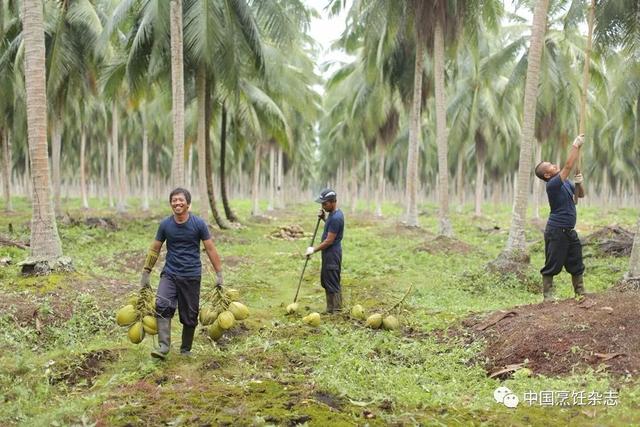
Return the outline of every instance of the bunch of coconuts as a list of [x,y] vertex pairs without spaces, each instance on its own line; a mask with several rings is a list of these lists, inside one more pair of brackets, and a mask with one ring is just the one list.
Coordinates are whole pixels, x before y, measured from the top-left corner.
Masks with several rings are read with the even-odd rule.
[[216,287],[207,299],[207,303],[200,308],[199,317],[199,321],[202,326],[206,326],[209,337],[217,342],[223,335],[225,331],[234,327],[237,321],[244,320],[249,317],[249,310],[245,305],[238,301],[239,297],[239,292],[233,288],[226,289],[222,287]]
[[400,325],[398,319],[394,315],[388,314],[384,317],[381,313],[376,313],[366,316],[364,308],[358,304],[352,307],[350,313],[351,317],[358,320],[365,320],[365,325],[370,328],[375,329],[380,329],[381,327],[386,330],[397,330]]
[[116,321],[119,326],[128,327],[127,335],[130,341],[136,345],[142,342],[146,334],[153,335],[157,335],[157,327],[154,292],[151,287],[143,287],[138,294],[131,295],[128,299],[126,305],[119,309],[116,313]]
[[[316,312],[313,312],[303,317],[302,322],[310,326],[315,327],[320,326],[321,322],[321,318],[320,314]],[[295,302],[287,305],[286,310],[287,315],[293,315],[297,314],[300,308],[299,303]]]
[[395,310],[399,310],[402,304],[412,290],[412,286],[410,286],[403,296],[401,300],[383,314],[378,313],[374,313],[368,316],[366,314],[365,310],[362,305],[358,304],[355,305],[351,308],[350,313],[351,317],[358,320],[364,320],[367,327],[374,329],[396,330],[400,328],[400,324],[396,316],[388,314]]

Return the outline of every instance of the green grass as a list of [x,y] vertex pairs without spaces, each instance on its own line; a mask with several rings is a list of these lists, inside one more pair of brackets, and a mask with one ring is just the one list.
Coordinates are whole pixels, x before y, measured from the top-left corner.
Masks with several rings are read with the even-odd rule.
[[[0,246],[0,257],[10,256],[15,264],[0,269],[0,293],[38,308],[44,327],[6,313],[0,316],[0,416],[1,425],[89,425],[97,421],[109,425],[174,423],[188,425],[229,423],[258,425],[303,422],[313,425],[337,425],[401,423],[439,425],[495,424],[538,425],[569,423],[584,425],[639,423],[640,387],[636,378],[612,378],[605,372],[587,371],[560,378],[518,376],[503,383],[521,396],[527,390],[594,390],[603,392],[620,387],[620,405],[613,407],[598,406],[596,414],[576,408],[520,406],[514,411],[493,402],[493,390],[502,383],[488,378],[478,359],[484,343],[442,338],[445,329],[471,314],[539,302],[540,279],[537,270],[544,261],[542,234],[532,226],[528,231],[531,264],[523,281],[487,273],[483,267],[504,248],[510,222],[510,207],[486,205],[484,218],[474,219],[470,205],[452,215],[455,236],[472,248],[467,254],[433,254],[415,249],[433,238],[437,226],[436,205],[421,206],[421,231],[409,231],[395,224],[402,208],[391,204],[385,206],[386,220],[346,213],[343,268],[344,305],[362,304],[370,312],[388,310],[410,286],[414,287],[399,315],[405,333],[366,330],[360,323],[345,318],[325,319],[321,328],[309,329],[298,318],[283,316],[284,306],[293,299],[308,240],[286,241],[267,238],[276,226],[297,223],[311,233],[317,206],[313,203],[292,207],[268,224],[248,221],[249,201],[233,201],[245,227],[238,230],[214,231],[217,247],[223,257],[226,285],[239,289],[253,314],[232,338],[217,346],[198,333],[194,347],[195,357],[183,360],[174,352],[166,364],[154,363],[148,356],[152,343],[148,338],[138,347],[127,342],[125,330],[115,326],[112,317],[128,292],[135,290],[146,249],[154,236],[159,219],[169,211],[165,205],[155,204],[151,216],[114,217],[120,228],[114,232],[80,225],[58,224],[65,254],[72,258],[78,272],[34,278],[20,277],[16,262],[27,256],[24,250]],[[600,258],[586,252],[586,285],[590,292],[602,292],[614,284],[628,267],[627,258]],[[631,229],[638,213],[630,209],[604,211],[597,208],[579,208],[579,232],[615,223]],[[324,309],[324,295],[319,285],[320,258],[316,256],[310,261],[299,298],[305,312]],[[12,238],[28,239],[28,201],[15,199],[16,212],[0,219],[0,231],[13,224]],[[110,356],[90,380],[69,381],[67,377],[81,371],[87,356],[107,351]],[[79,200],[70,199],[66,210],[72,218],[111,215],[103,202],[99,210],[82,213]],[[557,280],[560,297],[571,296],[570,276],[562,273]],[[339,412],[322,402],[314,393],[326,393],[339,402]],[[212,287],[211,267],[206,264],[203,293]],[[68,317],[57,317],[60,300],[66,300]],[[179,327],[173,327],[174,350],[179,344]],[[160,262],[153,273],[152,284],[157,284]],[[491,233],[482,231],[496,226],[501,229]]]

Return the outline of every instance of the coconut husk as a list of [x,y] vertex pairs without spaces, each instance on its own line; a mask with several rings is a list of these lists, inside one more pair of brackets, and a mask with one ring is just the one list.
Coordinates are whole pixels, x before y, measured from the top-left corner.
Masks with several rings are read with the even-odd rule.
[[307,237],[303,229],[300,225],[294,224],[279,227],[271,232],[268,237],[274,239],[295,240]]

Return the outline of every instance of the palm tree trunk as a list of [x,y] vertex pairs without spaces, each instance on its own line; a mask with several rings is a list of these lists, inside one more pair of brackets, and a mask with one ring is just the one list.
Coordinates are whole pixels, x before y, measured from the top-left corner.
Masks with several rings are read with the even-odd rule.
[[220,177],[221,195],[226,218],[232,222],[238,222],[238,219],[232,210],[230,206],[227,194],[226,175],[225,167],[226,159],[226,147],[227,125],[227,111],[224,103],[222,107],[221,132],[220,142],[221,146],[220,161]]
[[357,173],[356,161],[352,160],[350,171],[350,177],[349,182],[350,180],[351,194],[352,194],[351,199],[350,213],[354,213],[356,212],[358,197],[358,192],[359,188],[358,184]]
[[534,137],[535,119],[541,58],[546,28],[547,13],[549,0],[538,0],[535,7],[532,28],[531,44],[529,50],[525,89],[522,133],[517,180],[517,190],[514,198],[513,213],[509,236],[503,256],[508,259],[513,259],[523,262],[528,259],[525,237],[525,228],[527,205],[530,187],[532,143]]
[[640,278],[640,217],[637,224],[631,253],[630,258],[629,267],[629,271],[627,275],[628,278]]
[[45,76],[45,49],[43,15],[43,8],[40,0],[23,0],[23,34],[25,69],[25,89],[26,95],[28,139],[31,163],[32,181],[32,213],[30,251],[31,257],[48,261],[52,261],[62,255],[62,249],[54,213],[51,197],[47,143],[47,106]]
[[462,212],[464,207],[465,200],[464,179],[464,155],[460,154],[457,160],[455,180],[456,191],[459,201],[458,212]]
[[117,192],[116,197],[116,212],[121,213],[125,212],[121,191],[121,186],[119,145],[118,139],[119,135],[119,120],[116,102],[112,102],[112,158],[113,180],[113,189]]
[[380,218],[383,216],[382,211],[382,205],[384,201],[383,196],[385,180],[385,155],[386,147],[381,147],[379,148],[378,175],[378,181],[376,193],[376,208],[375,215]]
[[416,53],[414,71],[414,76],[413,97],[411,107],[409,135],[409,142],[406,175],[406,200],[407,226],[412,227],[418,227],[417,202],[419,148],[422,140],[421,120],[422,79],[424,55],[424,49],[422,38],[418,36],[416,39]]
[[478,158],[477,164],[475,190],[475,216],[482,217],[482,205],[484,198],[484,186],[485,164],[485,159]]
[[217,210],[214,191],[213,176],[213,160],[211,150],[210,132],[211,104],[211,99],[212,95],[211,90],[211,85],[208,79],[205,78],[205,149],[207,192],[211,211],[215,221],[221,229],[228,229],[229,226],[219,213]]
[[142,122],[143,128],[143,135],[142,158],[142,193],[143,191],[142,200],[142,211],[149,211],[149,174],[148,159],[149,155],[148,150],[148,133],[146,125],[146,121],[143,116]]
[[113,183],[112,162],[112,144],[108,142],[107,143],[107,177],[108,195],[108,199],[109,207],[112,208],[114,207],[114,202],[113,191],[114,187]]
[[256,216],[260,215],[259,200],[259,189],[260,167],[261,151],[262,145],[258,140],[255,147],[254,160],[253,174],[252,181],[252,206],[251,215]]
[[170,7],[171,58],[172,102],[173,128],[173,154],[172,169],[173,183],[174,187],[184,187],[184,88],[183,65],[183,39],[182,8],[182,0],[171,0]]
[[439,235],[444,235],[449,237],[453,236],[453,230],[449,218],[449,195],[448,180],[449,182],[446,118],[445,84],[444,71],[444,39],[442,23],[440,19],[437,19],[434,34],[434,64],[435,86],[436,128],[437,151],[438,159],[439,181]]
[[275,191],[275,141],[271,140],[269,144],[269,168],[270,166],[269,175],[269,200],[268,204],[267,211],[274,211]]
[[[0,128],[0,144],[2,147],[2,161],[3,188],[5,201],[5,211],[9,212],[13,211],[12,205],[11,194],[12,159],[11,142],[10,132],[8,128],[4,129]],[[0,1],[0,7],[2,6]]]
[[82,206],[84,210],[89,208],[87,191],[86,160],[86,134],[85,129],[83,125],[81,125],[80,157],[80,184],[81,188]]
[[196,85],[197,107],[198,112],[197,135],[198,167],[198,186],[199,198],[201,205],[199,212],[200,216],[205,219],[209,217],[209,208],[208,203],[206,161],[205,146],[205,101],[206,97],[205,70],[203,65],[200,65],[196,74]]
[[126,211],[126,198],[128,194],[127,175],[126,171],[127,157],[128,139],[126,136],[123,138],[123,142],[122,149],[120,155],[121,164],[119,169],[120,173],[119,183],[120,183],[119,195],[121,200],[122,210],[123,212]]
[[[541,184],[542,182],[540,179],[534,178],[533,186],[534,204],[534,218],[539,219],[540,217],[540,212],[541,194],[542,188]],[[534,147],[535,152],[534,155],[535,157],[534,162],[536,165],[541,161],[542,155],[542,144],[536,140]]]
[[55,114],[55,118],[52,122],[52,145],[51,149],[52,153],[52,175],[54,199],[54,210],[56,215],[61,215],[61,176],[60,172],[62,126],[63,121],[62,118],[62,112]]
[[193,160],[194,148],[193,144],[190,144],[188,150],[187,170],[186,171],[186,184],[187,188],[191,189],[192,188],[193,166]]
[[365,146],[365,181],[364,185],[365,187],[365,193],[366,209],[367,213],[370,213],[371,205],[371,191],[370,187],[371,187],[370,177],[371,173],[370,156],[369,148]]
[[283,208],[284,206],[283,190],[284,170],[283,159],[284,161],[284,153],[282,147],[278,145],[277,156],[276,186],[275,191],[276,189],[275,206],[278,208]]

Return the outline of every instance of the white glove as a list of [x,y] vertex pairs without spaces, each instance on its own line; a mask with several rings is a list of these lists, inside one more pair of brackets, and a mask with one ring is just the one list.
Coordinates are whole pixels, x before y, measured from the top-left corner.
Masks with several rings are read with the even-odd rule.
[[583,180],[583,175],[580,173],[579,173],[574,176],[574,183],[577,184],[582,184]]
[[311,246],[307,248],[305,254],[308,258],[309,257],[314,254],[314,247]]
[[584,135],[582,134],[583,135],[578,135],[574,140],[572,145],[577,148],[580,148],[584,143]]

